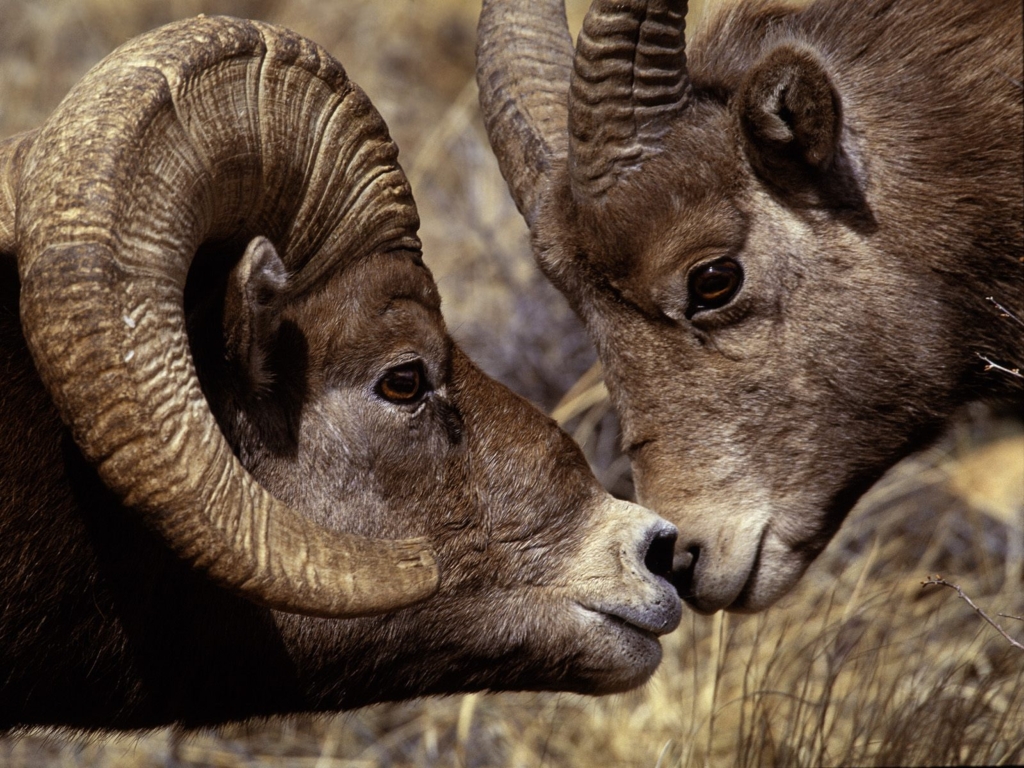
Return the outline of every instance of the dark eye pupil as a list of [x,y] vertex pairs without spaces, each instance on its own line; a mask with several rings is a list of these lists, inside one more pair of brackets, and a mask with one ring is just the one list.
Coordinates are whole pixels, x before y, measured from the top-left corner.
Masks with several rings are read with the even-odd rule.
[[702,275],[698,282],[698,290],[702,298],[710,300],[717,298],[731,290],[734,280],[734,275],[722,273],[715,270],[708,270],[708,274]]
[[730,259],[706,265],[696,270],[691,279],[690,291],[691,295],[691,306],[692,310],[717,308],[727,303],[735,294],[739,287],[742,279],[742,271],[739,265]]
[[384,398],[396,402],[408,402],[422,396],[424,388],[424,376],[418,364],[414,364],[399,367],[387,372],[381,380],[379,386],[379,392]]

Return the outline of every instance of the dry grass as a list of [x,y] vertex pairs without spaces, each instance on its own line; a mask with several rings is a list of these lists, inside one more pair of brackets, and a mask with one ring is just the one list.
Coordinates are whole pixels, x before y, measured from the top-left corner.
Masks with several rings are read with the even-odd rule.
[[[44,766],[193,766],[321,768],[376,766],[628,766],[1011,764],[1024,761],[1024,657],[951,591],[920,584],[936,572],[955,583],[1018,639],[1024,639],[1024,621],[996,615],[1024,616],[1024,433],[1018,423],[977,412],[936,448],[902,464],[871,492],[792,595],[767,613],[754,617],[686,615],[682,627],[665,641],[665,661],[653,681],[640,692],[601,699],[549,694],[477,695],[377,707],[332,718],[292,718],[185,735],[167,730],[108,739],[36,731],[0,740],[0,764],[12,768]],[[392,128],[420,205],[425,255],[441,285],[449,327],[485,369],[549,410],[592,367],[594,353],[562,299],[538,276],[529,256],[525,228],[508,197],[480,125],[472,76],[476,0],[138,0],[0,0],[0,136],[37,125],[87,68],[125,39],[157,24],[196,13],[226,12],[284,23],[330,48],[372,97]],[[620,493],[630,492],[628,466],[615,447],[617,427],[594,375],[570,393],[559,414],[587,451],[604,483]],[[569,16],[576,25],[586,4],[573,0]]]
[[[997,615],[1024,616],[1019,541],[1024,490],[1024,435],[1016,426],[982,417],[959,428],[940,446],[897,467],[864,501],[792,595],[766,613],[754,617],[685,615],[682,627],[665,641],[665,660],[652,682],[635,693],[600,699],[551,694],[473,695],[376,707],[331,718],[294,718],[182,736],[166,730],[139,736],[65,739],[41,731],[0,741],[0,764],[16,768],[41,766],[192,766],[322,768],[369,766],[751,766],[1017,764],[1024,761],[1024,657],[951,591],[920,585],[929,574],[940,573],[956,583],[1017,639],[1024,639],[1024,621]],[[986,473],[987,490],[980,490],[974,460],[1011,445],[1010,464]],[[974,507],[956,490],[966,484],[982,506]],[[1000,485],[1012,483],[1019,493],[1011,497]]]

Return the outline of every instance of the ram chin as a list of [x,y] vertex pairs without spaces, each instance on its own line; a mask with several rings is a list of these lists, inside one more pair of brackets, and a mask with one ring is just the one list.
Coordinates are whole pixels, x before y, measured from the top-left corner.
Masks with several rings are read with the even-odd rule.
[[748,529],[745,546],[732,548],[728,551],[701,543],[696,563],[686,548],[676,554],[672,580],[679,595],[693,611],[707,615],[723,610],[738,613],[755,613],[770,607],[791,590],[823,547],[820,543],[812,545],[803,542],[788,544],[770,524],[766,526],[753,526]]
[[582,606],[578,608],[581,634],[586,637],[588,650],[580,662],[582,677],[593,681],[593,687],[578,692],[592,694],[606,694],[617,693],[632,689],[647,682],[659,665],[662,658],[662,649],[657,635],[616,615]]
[[763,539],[757,560],[746,581],[736,598],[725,608],[732,613],[755,613],[766,609],[773,605],[790,591],[800,579],[815,557],[795,552],[784,543],[772,532],[768,531]]

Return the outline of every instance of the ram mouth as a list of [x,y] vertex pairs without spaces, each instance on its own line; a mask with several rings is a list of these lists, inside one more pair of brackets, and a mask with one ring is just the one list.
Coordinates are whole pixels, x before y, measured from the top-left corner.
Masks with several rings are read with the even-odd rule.
[[615,627],[624,629],[657,642],[659,637],[667,632],[662,626],[651,623],[638,623],[636,619],[626,618],[621,613],[611,612],[607,609],[597,608],[580,603],[580,607],[588,613],[596,615],[605,623]]
[[[740,613],[747,613],[751,612],[746,606],[753,596],[754,583],[762,564],[765,543],[770,527],[766,525],[760,532],[753,558],[749,563],[743,582],[725,597],[718,596],[709,603],[707,594],[702,598],[697,588],[701,576],[698,571],[702,557],[708,557],[707,549],[694,545],[674,555],[670,580],[678,595],[692,610],[703,615],[711,615],[721,610]],[[710,578],[705,574],[704,578]]]
[[674,572],[672,576],[672,582],[679,596],[686,604],[692,610],[703,615],[712,615],[721,610],[742,613],[749,612],[746,606],[752,596],[753,583],[757,574],[756,568],[752,568],[747,574],[746,578],[739,590],[725,604],[717,601],[710,605],[698,595],[693,586],[693,576],[692,571],[682,571]]
[[581,612],[580,621],[590,649],[583,652],[581,661],[588,683],[580,688],[579,692],[591,694],[607,694],[628,691],[648,681],[663,658],[663,651],[659,636],[664,631],[646,626],[639,626],[632,620],[606,610],[577,604]]

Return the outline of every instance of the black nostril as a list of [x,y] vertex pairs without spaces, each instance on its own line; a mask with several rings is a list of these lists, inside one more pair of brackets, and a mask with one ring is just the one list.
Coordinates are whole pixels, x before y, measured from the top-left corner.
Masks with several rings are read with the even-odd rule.
[[645,558],[645,565],[651,573],[667,579],[671,575],[673,564],[673,555],[677,536],[675,532],[663,532],[656,535],[652,540],[648,548]]

